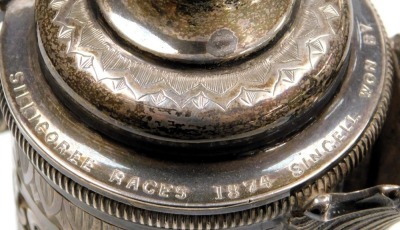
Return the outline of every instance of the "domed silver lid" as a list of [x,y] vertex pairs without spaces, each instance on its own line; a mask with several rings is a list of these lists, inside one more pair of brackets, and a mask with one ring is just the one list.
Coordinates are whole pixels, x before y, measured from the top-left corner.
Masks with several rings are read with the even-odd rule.
[[[131,140],[139,140],[167,146],[200,148],[233,146],[271,143],[297,130],[311,119],[331,97],[341,80],[339,72],[347,55],[349,27],[348,5],[342,0],[333,0],[323,4],[316,0],[302,1],[188,1],[167,0],[159,1],[113,1],[99,0],[92,4],[86,1],[52,1],[49,6],[54,10],[36,10],[41,51],[47,67],[51,73],[49,79],[63,97],[69,101],[70,107],[92,126],[125,143],[139,143]],[[189,51],[203,41],[218,41],[223,49],[228,48],[232,37],[238,40],[234,50],[225,55],[213,55],[209,52],[194,52],[189,55],[180,52]],[[164,49],[167,44],[176,44],[183,49],[173,55]],[[149,42],[152,38],[162,42]],[[273,22],[263,23],[271,18]],[[295,3],[297,10],[292,11]],[[210,23],[205,25],[199,21]]]

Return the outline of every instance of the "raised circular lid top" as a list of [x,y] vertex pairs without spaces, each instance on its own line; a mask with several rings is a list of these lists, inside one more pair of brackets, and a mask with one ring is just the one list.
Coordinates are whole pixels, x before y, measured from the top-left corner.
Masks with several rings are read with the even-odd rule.
[[159,0],[155,1],[131,0],[95,0],[105,20],[118,35],[141,50],[145,50],[159,57],[191,63],[208,63],[224,61],[246,55],[265,46],[285,27],[292,15],[295,0],[232,1],[220,0],[205,0],[201,1],[183,0]]
[[[110,13],[103,13],[109,17],[112,30],[100,18],[97,6],[104,12],[113,12],[118,9],[128,12],[128,18],[137,17],[139,21],[145,18],[143,7],[150,7],[149,20],[155,23],[169,23],[154,18],[156,5],[165,10],[175,4],[183,4],[189,1],[124,1],[97,1],[96,5],[84,0],[38,0],[36,6],[39,44],[45,64],[50,71],[49,81],[71,109],[80,115],[89,125],[123,142],[135,145],[142,142],[133,140],[149,141],[154,145],[200,148],[223,146],[247,146],[265,144],[278,139],[298,129],[313,117],[330,98],[341,80],[339,73],[347,56],[349,29],[349,7],[346,0],[298,0],[291,24],[284,24],[287,28],[271,46],[244,59],[217,65],[187,65],[180,62],[159,62],[137,49],[132,49],[115,34],[121,35],[122,28]],[[259,6],[263,6],[265,2],[271,2],[271,7],[283,16],[292,11],[293,1],[242,1],[244,5],[249,7],[253,4],[258,13],[247,16],[238,15],[240,19],[248,17],[249,27],[266,35],[255,37],[268,40],[271,36],[265,31],[274,31],[272,23],[258,30],[256,26],[272,16],[266,13],[262,15]],[[239,27],[226,28],[230,23],[210,23],[210,31],[236,31]],[[208,12],[202,12],[204,7],[199,7],[199,13],[212,18],[224,11],[226,6],[221,9],[211,7]],[[165,27],[164,34],[182,35],[185,30],[176,24],[171,30]],[[132,38],[136,33],[142,37],[143,30],[132,26],[126,28]],[[247,44],[246,38],[253,40],[248,44],[255,44],[254,36],[239,37],[238,44]],[[192,30],[198,33],[208,27],[200,23]],[[178,14],[182,24],[191,17]],[[285,12],[277,9],[274,4],[286,6]],[[161,11],[161,18],[176,17]],[[123,3],[127,8],[114,8]],[[133,9],[134,4],[138,6],[137,15]],[[200,1],[204,4],[221,1]],[[209,32],[210,40],[215,32]]]

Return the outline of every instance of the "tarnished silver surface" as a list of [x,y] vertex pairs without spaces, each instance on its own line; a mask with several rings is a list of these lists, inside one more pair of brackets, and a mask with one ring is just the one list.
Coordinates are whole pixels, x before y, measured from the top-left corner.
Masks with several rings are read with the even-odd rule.
[[[400,190],[399,186],[389,185],[380,185],[390,183],[400,183],[400,179],[398,171],[400,164],[398,159],[400,152],[398,147],[398,143],[400,131],[399,126],[399,109],[398,105],[400,90],[400,70],[398,62],[398,58],[400,55],[400,36],[398,35],[392,39],[392,42],[395,54],[394,61],[395,79],[394,77],[393,100],[388,114],[388,118],[384,127],[381,135],[374,147],[371,158],[363,167],[357,169],[355,174],[346,179],[345,188],[348,193],[337,193],[321,195],[305,204],[303,215],[291,218],[289,224],[286,228],[291,229],[378,229],[388,229],[392,230],[400,228],[400,222],[399,199]],[[364,189],[363,188],[376,185],[375,187]]]
[[[292,35],[300,34],[298,30],[309,15],[317,15],[319,27],[304,35],[307,58],[300,61],[308,68],[300,78],[321,80],[322,84],[306,85],[302,88],[298,81],[289,87],[280,84],[283,97],[296,97],[299,101],[293,106],[307,110],[296,119],[277,113],[281,119],[275,125],[282,133],[276,134],[273,130],[257,133],[246,133],[242,136],[238,131],[211,135],[214,139],[196,139],[189,135],[182,139],[175,133],[164,135],[155,130],[157,135],[118,130],[127,120],[118,121],[118,110],[102,110],[97,107],[111,105],[111,109],[122,108],[113,98],[128,94],[115,92],[114,77],[130,79],[119,74],[124,62],[104,68],[104,56],[117,54],[119,58],[135,54],[128,46],[110,46],[96,50],[96,45],[105,45],[91,40],[82,46],[83,34],[88,27],[87,21],[96,17],[92,10],[102,6],[88,5],[88,1],[52,0],[12,0],[7,7],[5,23],[0,41],[1,47],[1,107],[19,146],[15,148],[20,190],[21,224],[28,226],[63,228],[67,226],[136,229],[255,229],[286,228],[288,224],[297,225],[290,218],[304,214],[304,207],[314,207],[312,201],[324,202],[319,195],[330,191],[368,154],[381,129],[391,96],[392,76],[391,51],[380,22],[369,1],[309,0],[299,3],[298,13],[305,9],[309,13],[293,15],[293,22],[280,39],[261,53],[231,64],[201,69],[191,66],[193,73],[220,71],[241,71],[241,67],[248,65],[250,69],[260,60],[273,60],[273,50],[285,48],[286,52],[294,51],[288,42],[279,44]],[[240,153],[236,156],[218,158],[194,157],[172,157],[170,151],[175,146],[186,156],[194,155],[191,148],[202,147],[199,152],[208,155]],[[234,110],[235,116],[243,111],[257,112],[256,105],[242,106]],[[259,101],[266,112],[276,112],[267,106],[268,102],[282,103],[277,96],[269,101]],[[208,106],[198,107],[193,104],[189,111],[196,113],[207,111]],[[240,123],[248,123],[250,118],[242,114],[236,125],[240,131]],[[335,219],[335,209],[326,208],[329,218],[316,221]],[[98,80],[92,74],[99,70],[107,77]],[[219,89],[229,80],[210,82]],[[109,97],[100,97],[99,89],[105,89]],[[108,41],[119,45],[117,37],[110,36]],[[145,106],[151,99],[133,102]],[[317,47],[324,48],[324,52],[313,55]],[[330,194],[331,201],[343,196]],[[89,22],[90,29],[97,28],[95,23]],[[147,72],[156,78],[160,72]],[[234,83],[246,87],[247,81]],[[82,89],[78,90],[71,85],[72,81]],[[370,190],[365,193],[367,198],[374,193]],[[295,60],[291,60],[284,65],[292,66]],[[159,65],[148,62],[160,68],[173,68]],[[230,115],[228,110],[217,110],[222,113]],[[116,26],[99,24],[100,28]],[[298,96],[290,90],[297,87]],[[204,128],[200,135],[209,135]],[[312,36],[319,32],[317,42]],[[268,124],[258,126],[269,130]],[[191,88],[187,93],[192,93],[198,88]],[[85,97],[85,93],[93,93],[92,97]],[[170,78],[181,80],[176,74]],[[162,103],[151,108],[162,108]],[[352,199],[359,193],[349,194]],[[129,141],[131,146],[120,143]],[[132,89],[126,84],[124,90]],[[148,88],[136,85],[141,90]],[[188,71],[178,68],[174,71]],[[132,82],[140,83],[132,77]]]
[[[3,85],[10,108],[21,128],[22,132],[33,146],[41,151],[46,159],[76,181],[90,181],[91,189],[101,191],[110,191],[112,195],[125,202],[161,210],[165,207],[174,206],[174,210],[167,208],[168,211],[177,213],[209,211],[210,206],[216,212],[224,210],[239,210],[256,204],[260,205],[289,196],[291,189],[309,180],[327,169],[334,162],[346,156],[352,148],[363,136],[372,141],[376,131],[365,134],[374,116],[378,112],[379,123],[386,105],[386,95],[390,81],[389,69],[376,67],[389,65],[385,40],[375,22],[374,13],[370,12],[370,17],[364,16],[369,9],[367,4],[354,4],[363,15],[354,19],[365,23],[354,28],[353,37],[354,47],[364,46],[363,54],[352,55],[346,79],[337,95],[317,120],[285,144],[273,147],[266,147],[252,152],[244,153],[245,157],[230,160],[210,161],[185,160],[161,159],[145,155],[138,151],[121,146],[79,124],[79,118],[73,116],[54,95],[40,72],[38,60],[29,59],[30,55],[18,55],[21,65],[17,66],[8,64],[14,61],[9,53],[31,41],[35,41],[34,24],[25,23],[33,19],[33,13],[30,7],[25,8],[26,22],[22,22],[21,13],[16,14],[19,18],[14,22],[23,24],[4,29],[3,54],[11,59],[3,59],[5,76]],[[374,44],[366,43],[358,37],[367,35],[374,37]],[[169,195],[159,191],[161,184],[168,187]],[[24,51],[33,53],[37,52],[36,46]],[[7,42],[8,34],[12,34],[12,42]],[[132,178],[140,180],[135,184],[130,184]],[[20,28],[17,35],[13,28]],[[372,97],[373,92],[382,96]],[[14,19],[10,15],[9,24]],[[22,40],[17,42],[15,37]]]
[[299,230],[318,229],[324,230],[333,229],[383,229],[397,229],[400,223],[400,186],[384,185],[345,194],[332,194],[322,195],[314,199],[305,212],[305,216],[291,219],[287,228]]
[[[130,145],[141,142],[139,146],[159,144],[165,146],[190,148],[191,153],[206,154],[209,147],[230,148],[234,151],[258,147],[266,143],[276,142],[299,129],[316,116],[331,97],[342,79],[343,63],[348,53],[349,14],[351,9],[347,1],[339,0],[318,1],[314,0],[301,1],[292,24],[277,42],[265,51],[250,58],[220,66],[186,66],[176,63],[160,65],[124,48],[102,26],[93,13],[87,1],[37,1],[37,10],[39,41],[44,62],[51,74],[48,78],[72,110],[80,115],[85,114],[85,121],[94,128]],[[170,150],[186,154],[190,151]]]

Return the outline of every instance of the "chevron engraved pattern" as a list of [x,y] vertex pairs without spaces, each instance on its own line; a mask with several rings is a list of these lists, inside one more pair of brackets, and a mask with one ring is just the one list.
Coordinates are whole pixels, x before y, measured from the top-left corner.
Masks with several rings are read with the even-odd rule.
[[[294,24],[294,28],[289,30],[281,39],[276,46],[267,51],[260,61],[233,73],[218,72],[214,73],[190,73],[178,72],[171,69],[157,69],[140,60],[116,45],[90,14],[88,1],[80,0],[52,0],[48,8],[57,12],[52,22],[59,26],[58,39],[68,47],[65,52],[76,59],[78,68],[91,74],[94,80],[103,84],[114,93],[125,93],[133,99],[152,105],[169,108],[173,106],[181,109],[187,106],[200,110],[211,107],[227,111],[233,102],[246,106],[252,106],[261,101],[271,100],[277,95],[281,94],[290,87],[294,87],[326,56],[332,51],[331,44],[340,28],[337,22],[341,17],[339,8],[340,0],[303,0],[301,10],[306,11],[295,15],[300,18]],[[290,70],[286,66],[291,66]]]

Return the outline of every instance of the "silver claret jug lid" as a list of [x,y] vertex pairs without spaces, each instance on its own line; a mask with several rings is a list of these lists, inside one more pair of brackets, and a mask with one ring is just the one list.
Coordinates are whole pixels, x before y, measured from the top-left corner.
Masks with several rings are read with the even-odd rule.
[[70,109],[81,115],[87,124],[124,143],[153,143],[174,148],[195,149],[192,153],[214,147],[216,155],[221,149],[233,151],[258,147],[284,139],[297,131],[315,117],[332,97],[342,79],[341,72],[348,54],[350,19],[349,6],[345,0],[327,1],[313,0],[302,2],[293,0],[275,1],[229,1],[221,0],[191,1],[165,0],[155,1],[117,0],[77,1],[49,1],[41,0],[36,3],[40,51],[51,74],[48,78],[68,102]]

